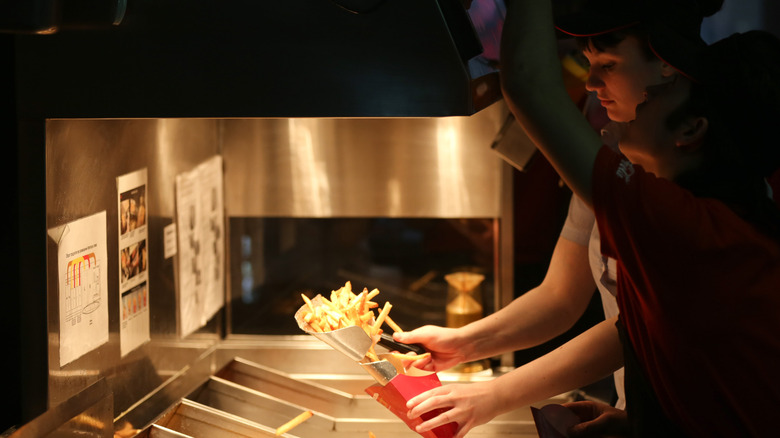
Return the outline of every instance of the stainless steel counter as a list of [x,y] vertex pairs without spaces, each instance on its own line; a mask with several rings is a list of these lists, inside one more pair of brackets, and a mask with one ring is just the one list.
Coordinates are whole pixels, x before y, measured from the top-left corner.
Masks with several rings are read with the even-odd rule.
[[[280,426],[305,410],[313,410],[313,417],[283,436],[306,438],[311,437],[366,438],[371,431],[378,437],[415,437],[419,435],[378,402],[364,392],[366,388],[376,383],[364,370],[351,360],[315,339],[293,337],[296,341],[283,337],[259,342],[255,339],[225,341],[214,353],[215,371],[192,390],[171,405],[169,409],[140,431],[139,436],[216,437],[269,436]],[[524,438],[538,437],[529,406],[502,415],[470,432],[469,437],[501,436]],[[438,373],[443,384],[476,382],[494,378],[499,374],[490,371],[477,373]],[[574,399],[572,394],[564,394],[533,405],[539,407],[549,403],[560,403]]]
[[[72,436],[75,430],[81,435],[98,437],[187,438],[203,437],[222,438],[274,436],[277,428],[304,411],[311,410],[313,417],[282,436],[306,438],[367,438],[372,431],[377,438],[420,437],[400,419],[366,393],[365,389],[377,383],[358,364],[312,336],[292,336],[237,337],[221,342],[183,368],[179,368],[176,361],[162,361],[158,365],[171,364],[172,369],[161,374],[169,376],[165,382],[116,418],[111,418],[113,398],[109,386],[103,379],[9,436],[13,438]],[[489,423],[473,429],[468,435],[473,438],[486,437],[529,438],[538,437],[529,406],[499,416]],[[501,372],[487,370],[474,373],[439,372],[438,376],[443,385],[454,383],[471,383],[496,378]],[[535,407],[574,400],[575,392],[534,403]],[[165,345],[149,347],[166,350]],[[180,354],[174,349],[169,349],[172,355]]]

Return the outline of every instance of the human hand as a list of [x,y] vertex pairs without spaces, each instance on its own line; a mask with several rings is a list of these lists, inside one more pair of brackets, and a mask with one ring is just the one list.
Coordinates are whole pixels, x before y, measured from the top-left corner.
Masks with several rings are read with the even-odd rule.
[[423,433],[452,422],[457,423],[456,433],[452,438],[463,438],[472,428],[486,423],[500,413],[495,393],[492,389],[491,382],[478,382],[463,384],[449,384],[434,388],[418,395],[408,401],[406,406],[410,409],[408,413],[409,418],[416,418],[427,412],[439,409],[444,409],[442,413],[423,422],[415,428],[416,432]]
[[580,418],[581,422],[569,429],[569,437],[574,438],[602,437],[605,438],[618,438],[627,437],[631,434],[626,411],[611,406],[607,404],[590,401],[581,401],[562,404],[572,411]]
[[447,328],[431,325],[427,325],[408,332],[395,332],[392,338],[396,341],[411,344],[421,344],[431,355],[426,359],[417,360],[413,365],[417,368],[428,371],[439,371],[451,368],[466,360],[463,351],[462,344],[456,337],[457,329]]

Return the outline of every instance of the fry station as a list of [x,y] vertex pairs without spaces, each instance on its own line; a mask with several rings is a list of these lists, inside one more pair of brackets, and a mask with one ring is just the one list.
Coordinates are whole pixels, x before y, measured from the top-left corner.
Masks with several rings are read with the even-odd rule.
[[[147,230],[148,267],[137,272],[119,269],[100,271],[110,283],[131,284],[134,278],[146,278],[147,294],[132,286],[121,297],[120,333],[111,333],[107,342],[65,363],[63,345],[50,343],[48,389],[51,407],[44,415],[10,436],[40,436],[32,426],[48,419],[52,434],[65,430],[126,432],[130,436],[274,436],[275,429],[305,411],[314,415],[284,436],[315,437],[420,436],[368,391],[399,384],[407,369],[385,359],[390,351],[404,351],[373,343],[362,328],[354,325],[339,330],[357,329],[362,349],[348,339],[332,340],[341,331],[302,329],[306,297],[317,303],[349,284],[356,291],[377,289],[372,319],[382,318],[385,335],[393,333],[386,320],[407,330],[427,323],[456,326],[465,308],[471,313],[477,303],[486,313],[503,304],[502,283],[513,279],[502,267],[511,242],[501,242],[506,210],[502,205],[509,168],[495,155],[474,153],[459,145],[484,140],[486,150],[504,121],[504,109],[498,103],[474,116],[442,119],[312,120],[57,120],[48,122],[47,204],[51,205],[49,229],[63,244],[80,230],[70,219],[82,215],[84,190],[91,190],[96,205],[125,193],[108,184],[89,184],[112,167],[120,174],[145,162],[147,225],[128,230],[129,235]],[[183,260],[183,249],[208,248],[204,235],[182,235],[193,219],[188,214],[181,229],[180,182],[172,179],[186,162],[159,154],[191,155],[187,162],[211,163],[213,153],[224,160],[225,240],[225,263],[226,302],[201,326],[187,318],[198,309],[179,288],[187,277],[195,288],[197,275],[219,277],[193,251]],[[471,436],[537,436],[530,410],[518,410],[473,431]],[[433,374],[437,384],[491,379],[513,364],[511,354],[470,369]],[[365,147],[375,130],[402,131],[405,124],[415,124],[415,139],[388,139],[417,149],[414,155],[400,147]],[[316,139],[314,153],[333,174],[312,174],[302,155],[311,144],[293,142],[305,132],[330,132]],[[387,171],[387,162],[407,178],[397,183],[398,204],[352,202],[393,186],[396,171]],[[129,350],[123,332],[147,313],[151,324],[148,339]],[[121,205],[108,214],[109,247],[121,247]],[[262,157],[247,140],[270,132],[291,142],[284,146],[267,144]],[[454,273],[485,278],[464,292],[444,278]],[[100,160],[102,169],[93,168],[90,161],[116,141],[148,146],[118,149]],[[176,256],[165,257],[166,228],[177,223]],[[47,260],[52,269],[61,263],[57,242],[50,236]],[[454,171],[449,161],[446,176],[428,172],[450,158],[469,165]],[[489,235],[478,246],[458,236],[469,229]],[[332,188],[318,200],[331,206],[307,202],[323,180]],[[62,291],[54,271],[48,286],[52,304]],[[51,308],[49,326],[64,333],[79,325],[63,326]],[[448,151],[422,152],[421,142],[432,141]],[[278,193],[281,173],[288,173],[288,196]],[[99,281],[88,274],[93,265],[79,267],[80,281]],[[355,140],[329,144],[327,138],[338,138],[346,131]],[[359,363],[369,348],[375,351],[378,361]],[[221,134],[221,150],[213,150],[209,140]],[[462,198],[451,203],[445,196],[456,189]],[[169,177],[169,190],[152,190]],[[328,148],[338,146],[340,153],[328,155]],[[357,359],[344,353],[358,348]],[[54,225],[64,219],[66,231]],[[437,139],[443,129],[450,130],[443,139]],[[570,399],[570,393],[549,403]]]
[[[30,20],[0,21],[13,34],[3,51],[12,61],[11,134],[3,139],[19,145],[3,169],[19,209],[7,264],[12,312],[4,322],[15,367],[8,377],[11,405],[3,424],[8,437],[214,437],[391,438],[420,436],[398,408],[406,398],[404,383],[440,385],[492,379],[517,365],[512,353],[433,374],[418,372],[388,335],[428,324],[458,327],[506,306],[515,297],[515,211],[514,180],[537,155],[501,100],[494,63],[501,2],[474,2],[468,12],[460,0],[333,1],[329,0],[194,2],[145,0],[107,1],[80,9],[75,1],[41,1]],[[469,433],[469,437],[538,437],[530,407],[505,414]],[[339,326],[339,316],[314,314],[348,285],[347,304],[365,311]],[[584,395],[574,391],[534,405],[565,402]],[[324,330],[315,318],[337,318]]]

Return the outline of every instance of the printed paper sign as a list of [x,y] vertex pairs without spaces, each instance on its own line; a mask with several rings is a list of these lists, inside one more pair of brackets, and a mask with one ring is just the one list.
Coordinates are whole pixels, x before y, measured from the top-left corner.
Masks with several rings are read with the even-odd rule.
[[124,356],[150,339],[150,330],[148,256],[148,211],[147,171],[145,168],[117,178],[119,229],[119,285],[120,355]]
[[206,324],[224,305],[224,259],[225,235],[222,157],[216,156],[200,164],[191,171],[176,176],[176,235],[178,239],[178,290],[179,327],[182,336],[186,336]]
[[69,223],[58,230],[58,261],[60,336],[60,367],[66,365],[107,342],[109,338],[108,317],[107,250],[107,214],[103,212]]

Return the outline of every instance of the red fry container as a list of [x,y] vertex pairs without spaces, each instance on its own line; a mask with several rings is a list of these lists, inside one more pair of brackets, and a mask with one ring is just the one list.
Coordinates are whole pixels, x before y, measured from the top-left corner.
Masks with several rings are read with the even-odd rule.
[[[408,418],[406,404],[408,400],[421,393],[442,385],[436,373],[422,376],[413,376],[401,374],[394,377],[384,386],[376,383],[364,390],[407,424],[410,429],[414,430],[415,426],[430,418],[435,417],[447,409],[439,409],[425,413],[420,417],[413,419]],[[458,425],[453,422],[438,427],[428,432],[419,434],[427,438],[450,438],[454,436]]]

